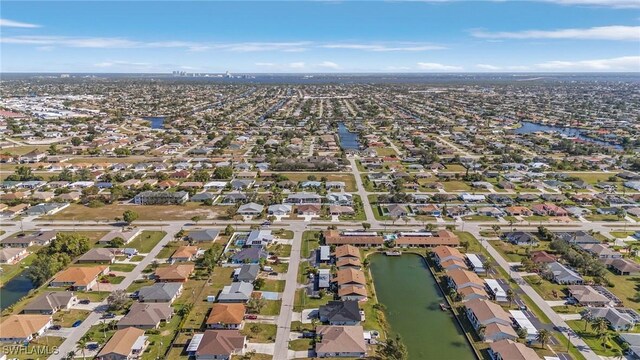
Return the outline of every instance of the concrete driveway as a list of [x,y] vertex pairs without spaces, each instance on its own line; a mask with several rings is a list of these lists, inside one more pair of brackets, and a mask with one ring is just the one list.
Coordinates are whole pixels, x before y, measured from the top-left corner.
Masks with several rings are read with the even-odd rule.
[[244,352],[256,350],[256,354],[257,353],[273,355],[275,348],[275,344],[273,343],[254,343],[248,342],[247,347]]

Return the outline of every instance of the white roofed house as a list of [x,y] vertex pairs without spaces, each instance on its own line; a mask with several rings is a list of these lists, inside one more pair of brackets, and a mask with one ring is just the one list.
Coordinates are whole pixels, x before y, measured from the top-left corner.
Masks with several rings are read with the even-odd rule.
[[259,229],[261,230],[252,230],[249,234],[244,245],[252,247],[265,247],[273,241],[274,237],[271,230],[265,230]]
[[291,213],[293,207],[289,204],[273,204],[275,205],[270,205],[267,210],[269,215],[274,215],[283,216]]
[[238,214],[246,216],[259,216],[264,210],[264,206],[260,204],[254,203],[248,203],[240,206],[237,211]]

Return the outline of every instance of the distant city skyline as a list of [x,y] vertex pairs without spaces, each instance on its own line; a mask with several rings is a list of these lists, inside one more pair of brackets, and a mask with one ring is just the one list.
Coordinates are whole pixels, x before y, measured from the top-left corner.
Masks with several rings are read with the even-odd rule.
[[345,1],[281,2],[261,1],[253,2],[87,1],[58,2],[2,1],[0,72],[168,73],[175,71],[202,73],[254,73],[501,72],[640,72],[640,2],[624,0],[457,1],[435,0],[414,2],[379,2]]

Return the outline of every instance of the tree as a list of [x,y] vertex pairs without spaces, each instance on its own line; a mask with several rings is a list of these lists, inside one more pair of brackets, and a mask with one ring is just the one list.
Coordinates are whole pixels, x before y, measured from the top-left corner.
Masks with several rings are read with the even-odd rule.
[[379,359],[390,360],[404,360],[408,358],[408,353],[405,345],[403,344],[399,335],[394,338],[389,337],[376,348],[376,355]]
[[492,225],[491,227],[494,232],[494,233],[497,237],[499,230],[500,232],[500,226],[498,225]]
[[539,329],[536,335],[536,340],[540,343],[542,348],[544,348],[547,343],[551,338],[551,334],[549,330],[545,329]]
[[520,339],[524,339],[526,338],[528,334],[526,329],[522,327],[519,327],[516,331],[516,333]]
[[362,226],[365,231],[370,229],[371,228],[371,224],[366,222],[364,222],[363,221]]
[[72,145],[75,146],[80,146],[78,145],[82,144],[82,139],[81,139],[78,137],[73,137],[71,140]]
[[225,230],[225,234],[226,236],[230,236],[233,235],[234,231],[234,230],[233,226],[229,224],[229,225],[226,226]]
[[83,359],[85,359],[86,358],[85,351],[89,339],[87,335],[84,335],[78,340],[77,345],[81,350]]
[[191,217],[191,221],[193,221],[197,226],[197,223],[201,221],[202,219],[203,221],[203,217],[199,215],[198,215]]
[[233,174],[233,170],[232,168],[227,166],[222,166],[224,167],[217,167],[214,171],[212,176],[216,179],[227,179],[231,178]]
[[122,310],[126,305],[128,301],[128,297],[125,290],[116,290],[111,292],[107,298],[107,302],[109,309],[113,311]]
[[109,247],[114,248],[118,248],[122,247],[125,243],[124,239],[121,237],[116,237],[109,241]]
[[262,278],[257,278],[254,282],[253,284],[255,289],[258,290],[260,290],[265,284],[265,280]]
[[514,299],[514,293],[512,289],[510,287],[506,292],[506,298],[509,303],[509,309],[512,305],[512,303]]
[[608,320],[602,317],[598,317],[591,320],[590,325],[593,331],[599,336],[603,334],[603,333],[607,333],[609,328],[609,324]]
[[584,331],[586,332],[587,331],[587,327],[589,324],[591,320],[591,316],[589,312],[585,310],[581,312],[580,315],[581,320],[585,322],[585,323]]
[[251,298],[247,303],[247,311],[250,313],[259,313],[264,306],[266,305],[266,301],[262,298]]
[[210,180],[210,175],[206,170],[202,169],[197,171],[196,171],[193,176],[194,181],[202,182],[206,182]]
[[138,219],[138,214],[135,212],[131,210],[126,210],[123,214],[123,221],[127,223],[127,224],[131,224],[133,222],[137,219]]

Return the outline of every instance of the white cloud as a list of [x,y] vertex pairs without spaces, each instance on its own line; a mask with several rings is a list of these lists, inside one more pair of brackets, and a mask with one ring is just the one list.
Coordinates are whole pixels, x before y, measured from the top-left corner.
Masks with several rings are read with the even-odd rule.
[[419,69],[423,70],[434,71],[459,71],[463,69],[462,67],[458,66],[447,65],[438,63],[437,63],[418,62],[420,63],[417,63]]
[[288,66],[293,69],[300,69],[305,68],[305,63],[303,62],[293,62],[288,65]]
[[598,6],[618,8],[640,8],[640,2],[636,0],[544,0],[545,2],[549,2],[564,5],[579,5]]
[[501,70],[502,68],[498,66],[487,64],[477,64],[476,67],[483,70],[487,70],[492,71]]
[[320,63],[316,66],[323,68],[336,69],[340,69],[340,67],[337,63],[329,61],[324,61]]
[[147,68],[151,66],[153,64],[141,62],[118,61],[117,61],[106,61],[98,63],[97,63],[92,66],[100,68],[121,67],[128,67],[143,68]]
[[547,70],[590,71],[627,71],[640,72],[640,56],[627,56],[616,58],[587,60],[571,61],[560,60],[543,62],[545,63],[536,64],[536,68]]
[[11,20],[7,19],[0,19],[0,27],[5,27],[26,28],[38,28],[42,26],[35,24],[16,21]]
[[548,30],[530,30],[514,32],[489,32],[482,30],[473,30],[472,35],[479,38],[498,39],[576,39],[599,40],[629,40],[640,41],[640,26],[603,26],[601,27],[583,28]]
[[277,65],[273,63],[263,62],[256,62],[255,64],[256,66],[265,67],[272,67]]
[[45,46],[59,46],[85,48],[126,48],[135,47],[138,43],[129,40],[116,38],[89,38],[71,37],[49,36],[17,36],[15,37],[4,37],[0,38],[0,43]]
[[400,43],[380,44],[369,44],[347,43],[342,43],[324,44],[319,47],[323,48],[356,50],[380,52],[392,52],[396,51],[398,52],[405,51],[409,52],[414,51],[425,51],[446,49],[446,47],[438,45],[416,43],[398,42]]

